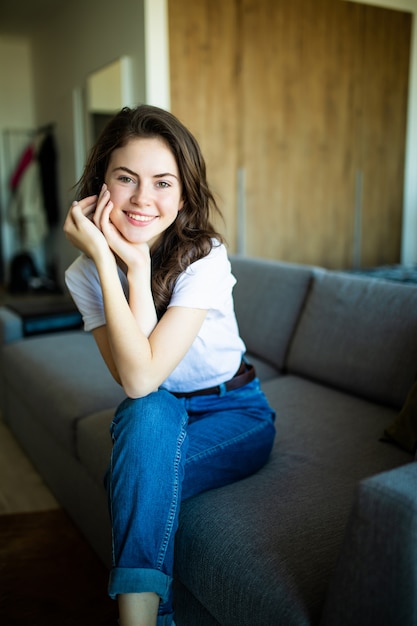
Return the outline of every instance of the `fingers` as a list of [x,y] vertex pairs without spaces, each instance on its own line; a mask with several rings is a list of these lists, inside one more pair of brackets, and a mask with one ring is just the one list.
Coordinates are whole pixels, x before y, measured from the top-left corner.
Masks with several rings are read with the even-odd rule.
[[73,202],[68,212],[65,222],[64,227],[64,231],[68,224],[70,223],[74,225],[80,224],[84,218],[92,219],[96,206],[97,196],[91,196],[82,200]]
[[94,231],[97,233],[96,229],[91,230],[91,226],[95,226],[102,236],[110,224],[110,215],[113,205],[110,199],[110,193],[104,183],[99,195],[89,196],[73,202],[68,212],[64,225],[64,231],[69,239],[78,247],[85,246],[86,242],[97,239]]
[[78,201],[74,201],[71,208],[73,209],[77,208],[80,209],[82,214],[86,217],[92,218],[97,205],[97,195],[93,196],[90,196]]
[[108,222],[110,213],[113,207],[110,197],[110,193],[108,189],[106,184],[103,184],[102,188],[98,197],[97,203],[94,215],[93,220],[97,227],[102,230],[104,225]]
[[85,218],[92,219],[96,208],[97,200],[97,196],[90,196],[78,201],[73,202],[69,210],[64,223],[64,232],[69,236],[75,228],[77,230],[81,228]]
[[[99,226],[99,222],[103,209],[105,209],[110,199],[110,194],[105,184],[103,184],[99,195],[88,196],[72,203],[70,210],[70,213],[77,215],[80,211],[82,215],[91,219]],[[97,213],[97,219],[95,218]]]

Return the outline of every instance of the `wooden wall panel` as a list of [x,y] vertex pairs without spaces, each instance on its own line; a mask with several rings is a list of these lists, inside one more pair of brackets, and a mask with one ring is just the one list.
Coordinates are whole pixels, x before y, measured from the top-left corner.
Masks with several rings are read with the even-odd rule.
[[242,108],[244,112],[242,162],[247,169],[248,254],[337,267],[349,265],[352,257],[354,172],[356,145],[353,139],[357,124],[355,109],[359,60],[355,44],[360,16],[360,5],[324,0],[294,0],[277,4],[274,0],[243,0],[243,20],[242,29],[243,53]]
[[[238,168],[245,170],[246,254],[316,264],[334,268],[349,268],[360,262],[364,265],[398,262],[401,225],[407,82],[411,19],[410,14],[337,0],[195,0],[169,0],[171,63],[172,109],[196,134],[207,160],[209,178],[219,195],[227,226],[225,231],[232,252],[236,250],[237,233],[236,176]],[[362,204],[358,212],[356,187],[358,179],[363,181]]]
[[237,3],[233,0],[168,0],[171,71],[171,109],[195,135],[201,146],[207,165],[208,178],[224,216],[224,222],[216,220],[216,225],[226,236],[232,251],[236,245],[236,191],[238,116],[237,84],[239,79],[239,68],[237,60]]

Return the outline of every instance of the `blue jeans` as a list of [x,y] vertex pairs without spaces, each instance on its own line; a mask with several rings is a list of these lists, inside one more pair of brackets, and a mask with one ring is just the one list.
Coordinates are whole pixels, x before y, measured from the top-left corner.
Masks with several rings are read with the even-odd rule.
[[106,479],[112,528],[112,550],[113,566],[110,574],[109,595],[114,599],[118,594],[151,591],[157,593],[161,599],[157,626],[173,624],[171,595],[174,555],[174,543],[181,501],[213,488],[224,486],[254,473],[266,463],[272,447],[275,433],[274,422],[275,415],[260,388],[259,381],[256,379],[241,388],[218,395],[196,396],[189,398],[178,398],[163,389],[139,399],[126,399],[118,408],[111,426],[113,447],[110,464]]

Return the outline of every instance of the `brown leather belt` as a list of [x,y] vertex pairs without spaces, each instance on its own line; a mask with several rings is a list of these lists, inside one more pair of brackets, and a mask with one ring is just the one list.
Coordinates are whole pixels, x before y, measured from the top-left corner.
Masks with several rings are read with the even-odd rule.
[[198,390],[190,392],[170,392],[178,398],[189,398],[194,396],[213,395],[220,395],[222,389],[228,391],[235,390],[247,384],[256,378],[256,374],[254,366],[243,361],[240,366],[234,377],[222,385],[218,385],[213,387]]

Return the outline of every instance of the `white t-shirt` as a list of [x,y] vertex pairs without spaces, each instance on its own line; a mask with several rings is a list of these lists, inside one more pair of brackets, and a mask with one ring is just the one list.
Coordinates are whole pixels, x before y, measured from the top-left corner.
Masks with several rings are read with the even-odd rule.
[[[233,377],[239,366],[246,347],[239,335],[233,304],[232,291],[236,281],[231,272],[231,268],[224,245],[215,244],[208,255],[190,265],[177,279],[169,306],[176,306],[207,309],[207,315],[201,328],[189,351],[161,387],[170,391],[181,392],[192,391],[221,384]],[[81,254],[66,271],[65,278],[67,286],[83,318],[84,328],[87,332],[106,324],[101,288],[97,270],[93,261]],[[119,276],[125,294],[128,298],[128,284],[126,274],[119,268]]]

